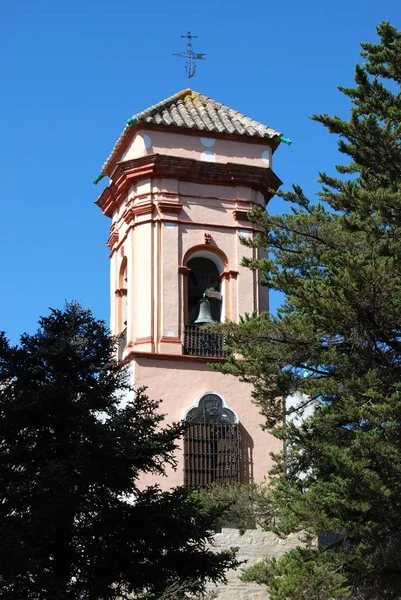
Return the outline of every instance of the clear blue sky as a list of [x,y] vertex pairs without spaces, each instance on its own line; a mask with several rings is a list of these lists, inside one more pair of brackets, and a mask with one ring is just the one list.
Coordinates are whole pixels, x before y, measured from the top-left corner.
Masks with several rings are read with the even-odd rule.
[[[318,170],[329,170],[338,161],[335,139],[307,117],[315,111],[347,115],[348,105],[335,86],[351,84],[361,40],[376,40],[375,26],[384,19],[401,28],[400,0],[338,0],[334,2],[288,0],[279,2],[220,0],[189,1],[97,0],[0,0],[0,53],[1,69],[0,122],[2,250],[0,257],[0,326],[15,343],[22,331],[34,332],[39,315],[47,314],[49,307],[61,307],[65,300],[77,299],[107,321],[109,316],[109,287],[107,238],[109,221],[93,203],[103,186],[91,184],[129,117],[188,86],[182,62],[171,54],[185,49],[180,35],[190,30],[199,36],[193,45],[196,51],[206,53],[206,61],[200,65],[190,87],[283,132],[295,142],[289,147],[282,144],[275,156],[275,170],[288,188],[292,181],[300,183],[309,194],[315,192]],[[281,206],[273,201],[272,210],[281,210]]]

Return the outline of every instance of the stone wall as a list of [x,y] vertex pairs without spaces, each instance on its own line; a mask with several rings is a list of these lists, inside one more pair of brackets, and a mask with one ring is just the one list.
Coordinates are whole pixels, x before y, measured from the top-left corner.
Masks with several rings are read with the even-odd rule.
[[241,535],[237,528],[227,528],[222,529],[221,533],[217,533],[215,537],[216,550],[226,549],[232,547],[239,547],[238,559],[242,561],[248,561],[244,565],[237,570],[228,572],[227,577],[228,581],[227,585],[220,585],[210,588],[210,592],[216,591],[216,597],[220,600],[267,600],[268,595],[264,587],[257,584],[246,582],[241,582],[238,577],[242,569],[253,564],[266,557],[279,557],[299,544],[298,536],[293,535],[284,540],[279,538],[271,532],[264,531],[258,527],[254,529],[248,529]]

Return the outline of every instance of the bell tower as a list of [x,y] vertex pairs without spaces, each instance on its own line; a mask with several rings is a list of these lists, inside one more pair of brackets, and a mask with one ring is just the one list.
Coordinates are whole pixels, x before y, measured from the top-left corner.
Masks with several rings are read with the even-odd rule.
[[107,244],[110,250],[111,326],[113,334],[122,334],[118,358],[130,364],[134,386],[147,386],[150,397],[163,399],[162,408],[171,422],[187,418],[192,422],[180,453],[178,469],[157,483],[166,488],[182,484],[196,486],[219,482],[263,480],[270,466],[269,452],[279,450],[278,442],[261,430],[262,418],[251,400],[251,386],[211,369],[206,364],[225,360],[224,341],[220,335],[205,331],[202,325],[212,321],[237,321],[242,314],[268,310],[267,291],[259,286],[256,274],[241,265],[242,256],[255,257],[255,250],[241,245],[240,237],[252,238],[258,229],[248,220],[248,213],[256,204],[264,207],[281,182],[272,170],[273,154],[280,142],[280,133],[194,91],[187,89],[137,114],[129,120],[102,169],[110,182],[95,202],[111,220],[110,235]]

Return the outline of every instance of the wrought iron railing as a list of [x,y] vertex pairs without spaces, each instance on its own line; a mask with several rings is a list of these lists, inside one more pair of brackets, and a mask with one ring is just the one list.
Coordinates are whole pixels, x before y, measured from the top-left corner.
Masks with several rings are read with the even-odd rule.
[[225,341],[224,335],[215,332],[211,332],[204,328],[196,325],[186,325],[184,331],[184,354],[187,355],[213,357],[225,357],[227,353],[223,350]]
[[119,335],[118,342],[117,355],[118,361],[121,361],[123,357],[123,352],[127,344],[127,328],[125,328]]

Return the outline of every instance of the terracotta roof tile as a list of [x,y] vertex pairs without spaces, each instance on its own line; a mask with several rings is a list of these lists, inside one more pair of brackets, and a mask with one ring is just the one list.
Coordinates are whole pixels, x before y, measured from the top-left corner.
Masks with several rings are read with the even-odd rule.
[[165,100],[138,113],[130,119],[104,165],[101,171],[104,173],[124,142],[130,128],[133,124],[141,121],[149,123],[187,129],[196,129],[203,131],[242,135],[248,137],[265,138],[269,139],[280,137],[281,133],[258,122],[216,101],[190,89],[186,89]]

